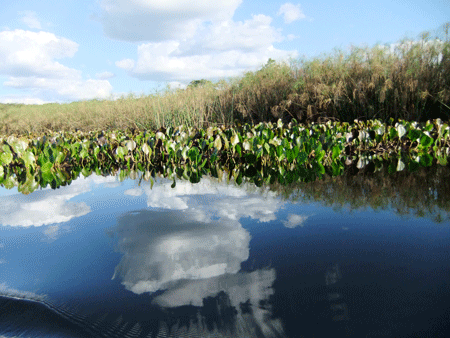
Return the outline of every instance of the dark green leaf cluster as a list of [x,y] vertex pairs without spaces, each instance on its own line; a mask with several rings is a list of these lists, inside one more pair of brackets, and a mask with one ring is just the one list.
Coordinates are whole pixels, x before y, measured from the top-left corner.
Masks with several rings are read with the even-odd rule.
[[259,186],[265,183],[275,183],[288,184],[299,181],[313,181],[326,175],[335,176],[341,175],[346,167],[356,164],[357,169],[379,170],[388,158],[396,158],[395,165],[390,164],[391,172],[400,171],[406,167],[411,171],[417,166],[430,166],[435,163],[445,166],[450,152],[450,127],[437,119],[423,124],[401,120],[395,123],[392,119],[386,124],[374,119],[364,122],[356,120],[351,124],[345,122],[303,125],[294,120],[285,125],[280,119],[277,123],[260,123],[256,125],[239,125],[233,128],[213,127],[202,129],[181,126],[143,132],[103,131],[84,133],[56,133],[31,139],[11,136],[0,140],[0,184],[8,188],[18,186],[20,191],[27,193],[48,185],[55,188],[68,183],[80,174],[87,176],[94,172],[99,175],[108,175],[122,169],[144,172],[153,177],[157,174],[174,179],[181,178],[197,184],[203,175],[210,175],[221,179],[225,176],[240,184],[245,179]]

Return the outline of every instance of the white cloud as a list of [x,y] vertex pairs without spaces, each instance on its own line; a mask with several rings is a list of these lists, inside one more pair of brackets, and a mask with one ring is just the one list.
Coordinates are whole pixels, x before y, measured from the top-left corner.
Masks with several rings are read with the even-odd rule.
[[283,220],[282,222],[286,228],[294,228],[298,226],[299,226],[303,227],[305,222],[310,216],[306,216],[295,214],[289,214],[287,220]]
[[42,29],[41,24],[35,12],[31,11],[26,11],[22,12],[19,12],[20,15],[24,15],[23,16],[20,20],[30,28],[33,29]]
[[133,189],[129,189],[124,192],[125,195],[134,196],[140,196],[145,192],[140,188],[131,188]]
[[291,3],[286,3],[282,5],[277,13],[277,15],[282,15],[284,18],[285,23],[291,23],[294,21],[307,18],[306,17],[305,15],[302,11],[299,4],[295,5]]
[[123,59],[123,60],[115,62],[115,65],[120,68],[130,71],[134,68],[135,62],[134,60],[130,59]]
[[28,291],[23,291],[8,287],[6,283],[1,283],[0,286],[0,295],[7,297],[16,298],[22,298],[30,300],[39,301],[46,301],[49,297],[45,294],[38,294]]
[[[69,185],[57,190],[49,189],[38,190],[28,195],[24,195],[20,193],[0,197],[0,225],[18,226],[27,227],[33,226],[37,227],[54,224],[63,223],[77,217],[85,215],[91,211],[90,207],[84,202],[75,202],[69,201],[74,197],[84,193],[90,191],[92,184],[105,184],[105,187],[109,183],[117,181],[115,177],[104,177],[93,175],[87,178],[80,178],[74,181]],[[55,227],[50,227],[43,231],[48,236],[56,235],[59,228]]]
[[58,225],[49,225],[47,229],[42,232],[48,237],[48,238],[53,240],[57,239],[58,236],[60,231],[60,226]]
[[203,222],[199,221],[195,211],[191,212],[171,211],[143,211],[128,213],[119,218],[116,230],[119,238],[119,248],[125,254],[116,268],[113,278],[120,276],[123,284],[127,289],[135,293],[154,292],[168,287],[179,280],[188,279],[200,279],[209,278],[229,273],[237,273],[242,262],[248,259],[250,235],[238,222],[228,221]]
[[7,75],[9,79],[2,84],[14,88],[24,89],[32,91],[34,97],[49,97],[53,100],[75,100],[95,98],[107,98],[111,93],[112,87],[107,80],[83,80],[80,71],[63,65],[54,60],[67,57],[73,57],[78,49],[78,44],[68,39],[59,37],[47,32],[35,32],[20,30],[0,32],[0,74]]
[[4,85],[15,88],[30,89],[40,93],[44,93],[53,94],[54,96],[70,100],[86,100],[94,98],[108,98],[112,90],[111,84],[106,80],[96,80],[92,79],[84,80],[80,78],[66,79],[53,79],[33,77],[10,77],[9,80],[4,82]]
[[[209,220],[214,216],[218,217],[224,220],[238,221],[241,217],[249,217],[257,220],[261,222],[268,222],[276,219],[275,213],[285,204],[273,192],[260,188],[253,192],[249,190],[250,185],[236,186],[232,184],[221,184],[208,177],[204,177],[200,182],[194,185],[186,181],[177,181],[176,188],[171,188],[172,182],[168,179],[156,185],[151,189],[148,186],[142,187],[147,196],[147,204],[149,207],[173,210],[184,210],[188,209],[196,211],[198,215],[202,215],[200,219]],[[208,199],[207,204],[203,200]],[[210,211],[213,210],[214,214]]]
[[[151,211],[143,210],[123,214],[118,220],[117,226],[113,231],[118,238],[119,250],[124,254],[116,268],[113,278],[119,277],[126,289],[138,294],[149,292],[163,291],[163,293],[155,297],[153,302],[162,307],[178,307],[188,305],[203,307],[205,298],[212,297],[225,293],[230,305],[236,310],[237,316],[234,329],[247,327],[246,335],[251,336],[263,332],[263,336],[283,336],[283,328],[279,319],[272,319],[272,311],[269,298],[274,292],[272,286],[276,278],[275,269],[263,269],[250,272],[240,272],[241,263],[248,259],[250,236],[239,222],[230,220],[223,221],[219,220],[203,222],[198,220],[197,210],[187,211]],[[246,303],[252,310],[244,313],[241,305]]]
[[189,39],[193,37],[197,29],[204,21],[221,20],[231,19],[237,7],[241,4],[242,0],[225,0],[221,1],[203,0],[196,1],[186,0],[168,0],[164,1],[156,0],[103,0],[99,3],[102,10],[102,15],[100,19],[105,33],[110,38],[129,41],[160,41],[174,39]]
[[[142,41],[137,50],[138,56],[136,60],[126,59],[116,62],[116,66],[128,71],[129,75],[143,80],[187,82],[198,78],[215,79],[237,76],[246,71],[258,68],[267,62],[269,58],[278,60],[296,56],[298,52],[275,49],[274,44],[285,39],[279,30],[272,26],[272,17],[260,14],[243,21],[232,21],[233,13],[242,1],[234,0],[217,2],[204,0],[195,5],[184,0],[162,2],[154,0],[152,1],[121,1],[117,4],[107,1],[102,1],[103,17],[101,21],[107,35],[113,38],[131,41]],[[183,13],[182,19],[179,13]]]
[[115,74],[111,72],[106,71],[101,73],[96,73],[95,77],[98,78],[96,79],[105,80],[111,78],[115,76]]

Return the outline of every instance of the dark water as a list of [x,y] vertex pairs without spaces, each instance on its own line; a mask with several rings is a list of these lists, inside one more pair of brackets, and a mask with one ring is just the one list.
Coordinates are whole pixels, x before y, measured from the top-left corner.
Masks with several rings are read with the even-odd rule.
[[450,228],[448,222],[438,224],[428,219],[397,215],[392,209],[376,211],[366,207],[351,211],[346,208],[336,211],[319,203],[291,202],[264,188],[228,185],[206,178],[196,185],[181,181],[172,189],[172,181],[160,179],[151,189],[149,183],[130,180],[119,182],[113,177],[106,178],[92,176],[56,190],[46,189],[25,196],[0,187],[0,337],[330,337],[450,337]]

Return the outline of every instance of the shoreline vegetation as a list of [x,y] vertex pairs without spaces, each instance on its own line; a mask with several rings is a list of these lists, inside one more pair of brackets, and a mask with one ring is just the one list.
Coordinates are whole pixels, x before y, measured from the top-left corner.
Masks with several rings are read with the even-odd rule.
[[174,188],[178,179],[198,183],[204,175],[234,181],[239,185],[246,181],[257,185],[291,185],[297,182],[310,182],[351,173],[369,174],[386,170],[391,174],[404,171],[413,172],[432,166],[449,167],[450,147],[450,23],[443,26],[444,38],[432,39],[428,33],[422,34],[419,41],[402,41],[390,52],[387,47],[355,48],[348,54],[336,50],[334,55],[288,65],[271,60],[258,71],[246,73],[242,78],[214,83],[204,80],[192,81],[189,87],[141,97],[132,96],[115,100],[93,100],[62,104],[28,105],[0,105],[0,186],[10,189],[17,187],[19,192],[26,194],[48,186],[54,189],[68,184],[81,175],[141,175],[140,180],[149,181],[152,186],[156,175],[172,179]]
[[188,127],[205,128],[211,126],[223,125],[227,127],[246,123],[275,122],[280,118],[285,124],[294,119],[300,123],[335,121],[352,123],[356,119],[365,121],[375,119],[386,123],[389,119],[422,122],[439,118],[444,121],[450,121],[450,23],[445,23],[436,34],[422,33],[417,40],[404,40],[392,45],[376,45],[372,47],[354,47],[348,52],[336,49],[332,54],[310,59],[293,60],[289,63],[278,63],[270,59],[261,69],[228,81],[222,80],[215,83],[205,80],[192,81],[186,89],[167,89],[162,92],[139,97],[131,95],[114,100],[90,100],[63,104],[53,103],[38,105],[12,104],[0,104],[0,135],[35,135],[62,131],[127,130],[155,130],[183,125]]

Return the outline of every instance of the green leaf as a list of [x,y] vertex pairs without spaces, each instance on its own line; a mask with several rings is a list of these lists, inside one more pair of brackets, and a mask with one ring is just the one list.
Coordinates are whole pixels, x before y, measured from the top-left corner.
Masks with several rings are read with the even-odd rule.
[[420,139],[420,144],[423,146],[421,147],[427,148],[433,144],[433,139],[430,137],[424,134]]
[[317,171],[317,173],[324,174],[325,174],[325,170],[324,166],[320,163],[316,163],[315,167]]
[[13,159],[13,157],[12,153],[10,153],[4,152],[0,154],[0,165],[7,165],[11,163]]
[[50,162],[46,162],[48,163],[43,164],[40,169],[42,173],[46,173],[51,172],[51,171],[53,164]]
[[17,182],[15,177],[11,175],[12,176],[8,176],[3,182],[4,187],[7,189],[11,189],[16,186]]
[[26,150],[28,146],[28,142],[27,142],[23,140],[17,140],[17,139],[10,143],[10,144],[13,149],[19,156]]
[[[124,156],[127,152],[127,149],[123,147],[119,146],[118,146],[116,150],[116,153],[119,158],[123,160]],[[84,158],[81,154],[80,152],[80,156],[83,158]],[[87,156],[86,154],[85,156]]]
[[425,167],[431,166],[432,164],[432,159],[433,159],[431,155],[427,153],[420,155],[420,157],[419,164]]
[[[437,159],[440,165],[445,166],[446,166],[448,162],[447,161],[447,156],[443,155],[445,156],[438,156]],[[1,173],[0,175],[1,177]]]
[[333,161],[331,165],[332,167],[332,175],[335,176],[340,176],[344,168],[340,165],[337,163]]
[[408,164],[408,170],[409,172],[413,172],[419,169],[420,165],[415,161],[409,161]]
[[264,143],[264,146],[263,146],[267,153],[268,154],[270,154],[270,145],[268,143]]
[[217,150],[221,150],[222,146],[222,143],[220,135],[217,135],[215,141],[214,140],[214,145]]
[[238,144],[236,144],[235,147],[235,149],[238,153],[241,158],[242,156],[242,150],[240,145]]
[[83,148],[80,153],[80,157],[83,159],[89,156],[88,150],[84,148]]
[[397,132],[395,128],[391,127],[390,126],[389,132],[389,136],[390,140],[392,140],[397,136]]
[[333,146],[332,151],[332,159],[334,160],[339,157],[341,151],[339,147],[336,145],[337,146]]
[[415,141],[416,140],[423,134],[422,131],[415,129],[410,129],[408,133],[408,137],[411,141]]
[[325,155],[325,150],[322,150],[317,153],[316,154],[316,160],[319,162],[321,162]]
[[289,163],[292,163],[295,157],[294,158],[294,154],[293,150],[289,149],[286,149],[286,157]]
[[242,173],[240,172],[236,179],[236,183],[239,185],[243,184],[242,183]]
[[294,146],[292,150],[293,150],[294,157],[297,158],[299,154],[299,148],[298,146]]
[[306,153],[302,151],[301,151],[297,157],[297,159],[298,163],[302,164],[303,163],[307,160],[308,157]]
[[28,150],[23,154],[22,158],[25,164],[26,168],[32,167],[33,169],[35,166],[35,158],[34,154],[30,151]]
[[[83,168],[81,172],[84,177],[88,177],[92,174],[92,170],[88,169],[90,168],[84,167],[86,168]],[[121,171],[122,174],[125,171]]]
[[279,160],[283,154],[283,147],[280,145],[276,147],[276,151],[278,158]]

